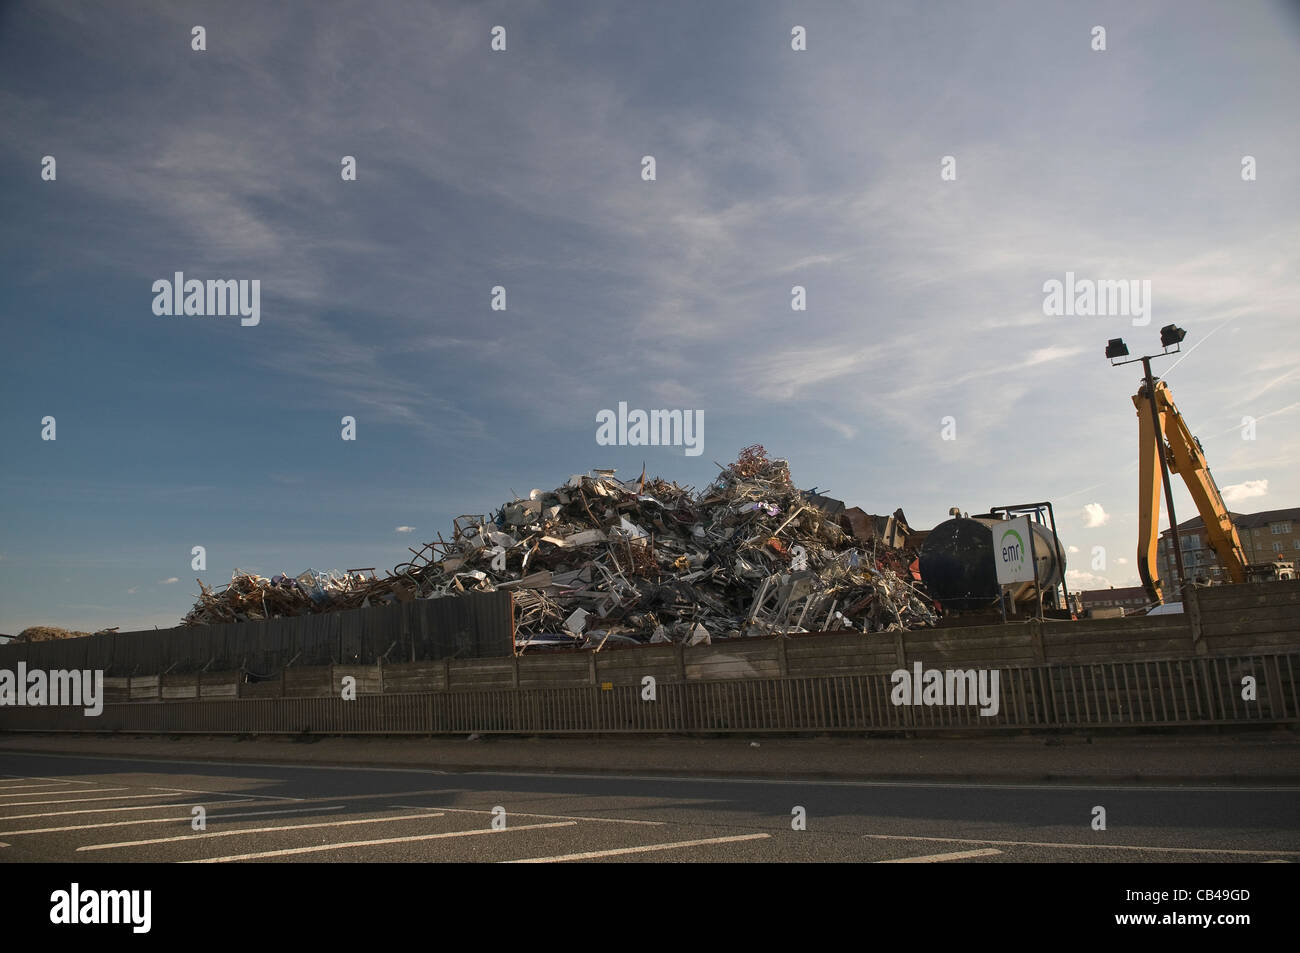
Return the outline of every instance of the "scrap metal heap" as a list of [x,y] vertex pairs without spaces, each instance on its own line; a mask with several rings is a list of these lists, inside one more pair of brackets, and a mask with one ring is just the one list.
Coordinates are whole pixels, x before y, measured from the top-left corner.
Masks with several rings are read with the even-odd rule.
[[923,627],[937,622],[931,601],[919,588],[910,569],[916,554],[905,546],[906,524],[900,512],[887,519],[889,533],[877,533],[870,517],[791,483],[787,462],[770,458],[758,445],[746,449],[700,494],[661,479],[618,480],[611,469],[576,475],[552,492],[533,490],[527,498],[507,502],[492,517],[462,516],[454,521],[452,539],[429,542],[383,580],[356,574],[305,573],[296,579],[278,576],[271,581],[241,573],[221,592],[206,590],[185,623],[232,621],[231,614],[259,618],[499,590],[513,592],[519,650],[548,646],[597,648],[616,643],[706,643],[715,639],[842,630],[865,632]]
[[261,620],[357,608],[384,602],[393,598],[392,581],[356,570],[345,572],[308,570],[295,577],[278,574],[269,579],[236,569],[228,585],[213,589],[198,580],[200,595],[193,608],[182,620],[182,625],[199,625]]

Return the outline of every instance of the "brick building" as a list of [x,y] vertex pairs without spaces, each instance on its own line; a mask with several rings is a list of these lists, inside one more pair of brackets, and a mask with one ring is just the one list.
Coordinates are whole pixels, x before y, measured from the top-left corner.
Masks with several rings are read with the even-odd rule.
[[[1243,546],[1247,564],[1270,562],[1280,560],[1300,561],[1300,506],[1251,514],[1229,513]],[[1212,583],[1228,582],[1228,578],[1214,551],[1207,542],[1204,524],[1199,516],[1179,524],[1179,536],[1185,570],[1191,580],[1203,579]],[[1162,579],[1173,579],[1174,565],[1171,532],[1165,530],[1161,535],[1158,552],[1158,571]]]
[[1126,614],[1150,604],[1150,600],[1141,586],[1090,590],[1079,593],[1080,606],[1085,610],[1104,608],[1123,608]]

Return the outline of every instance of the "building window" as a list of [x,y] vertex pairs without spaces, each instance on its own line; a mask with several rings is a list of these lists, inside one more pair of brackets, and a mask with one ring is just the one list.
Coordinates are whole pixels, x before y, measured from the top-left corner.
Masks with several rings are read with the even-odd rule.
[[1270,530],[1273,535],[1285,535],[1291,533],[1291,525],[1290,521],[1270,524]]
[[1284,551],[1284,547],[1283,543],[1279,542],[1273,542],[1273,552],[1279,554]]

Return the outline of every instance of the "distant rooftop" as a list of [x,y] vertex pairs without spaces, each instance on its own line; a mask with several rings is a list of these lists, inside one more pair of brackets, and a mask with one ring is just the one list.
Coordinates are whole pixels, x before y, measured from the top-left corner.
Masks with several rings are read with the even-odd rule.
[[1089,590],[1079,593],[1080,601],[1085,607],[1091,605],[1104,602],[1118,602],[1135,601],[1145,604],[1149,599],[1143,587],[1110,588],[1106,589]]
[[[1294,507],[1249,514],[1229,513],[1234,526],[1239,530],[1245,529],[1262,528],[1270,523],[1289,520],[1300,521],[1300,507]],[[1188,520],[1179,523],[1178,528],[1180,532],[1203,528],[1204,523],[1199,515]],[[1160,535],[1165,536],[1169,535],[1169,530],[1165,529]]]

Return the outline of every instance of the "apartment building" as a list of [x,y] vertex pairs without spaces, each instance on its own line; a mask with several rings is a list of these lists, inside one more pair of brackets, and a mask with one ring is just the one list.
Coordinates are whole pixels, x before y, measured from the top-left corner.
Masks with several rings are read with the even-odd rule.
[[[1300,506],[1251,514],[1229,513],[1241,541],[1247,563],[1259,563],[1283,560],[1300,562]],[[1179,535],[1185,571],[1190,579],[1216,583],[1227,582],[1228,578],[1214,551],[1208,544],[1203,521],[1199,516],[1179,524]],[[1160,536],[1157,565],[1161,578],[1172,578],[1175,566],[1171,533],[1167,529]]]

